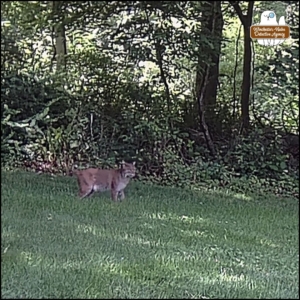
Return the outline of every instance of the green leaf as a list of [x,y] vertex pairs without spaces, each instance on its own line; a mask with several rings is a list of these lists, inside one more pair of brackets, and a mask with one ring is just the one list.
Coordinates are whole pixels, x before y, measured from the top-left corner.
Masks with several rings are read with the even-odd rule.
[[285,170],[287,167],[286,161],[285,163],[284,161],[280,163],[280,168],[283,170]]
[[279,170],[277,166],[276,165],[272,165],[272,164],[268,167],[271,167],[269,168],[275,171],[278,171]]
[[36,124],[36,119],[32,119],[29,125],[30,127],[34,127]]
[[70,148],[73,149],[73,148],[77,148],[79,145],[78,141],[72,141],[70,144]]

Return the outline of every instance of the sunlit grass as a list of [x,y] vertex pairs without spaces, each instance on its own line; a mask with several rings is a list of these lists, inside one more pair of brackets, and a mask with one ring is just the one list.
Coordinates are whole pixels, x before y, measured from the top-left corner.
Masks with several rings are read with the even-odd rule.
[[201,192],[151,186],[132,182],[128,187],[126,200],[121,203],[112,203],[109,194],[97,194],[85,201],[77,199],[77,187],[75,178],[53,178],[49,176],[17,172],[10,173],[2,172],[2,223],[1,264],[2,298],[207,298],[298,298],[299,277],[298,272],[299,255],[298,236],[298,201],[294,199],[262,198],[246,195]]

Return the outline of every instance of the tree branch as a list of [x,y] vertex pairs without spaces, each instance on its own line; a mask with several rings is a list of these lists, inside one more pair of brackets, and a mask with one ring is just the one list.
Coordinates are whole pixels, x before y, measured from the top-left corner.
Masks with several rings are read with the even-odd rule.
[[[229,1],[229,2],[233,7],[238,15],[244,27],[248,26],[247,25],[247,17],[243,14],[241,9],[239,5],[239,1]],[[250,5],[249,3],[248,10]],[[253,2],[255,1],[250,1]],[[253,6],[252,7],[253,9]]]

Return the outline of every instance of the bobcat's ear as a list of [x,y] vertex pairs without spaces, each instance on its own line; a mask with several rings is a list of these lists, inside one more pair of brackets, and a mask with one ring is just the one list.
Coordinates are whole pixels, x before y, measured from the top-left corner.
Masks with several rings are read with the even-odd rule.
[[132,165],[135,166],[136,162],[134,161],[133,163],[132,161]]

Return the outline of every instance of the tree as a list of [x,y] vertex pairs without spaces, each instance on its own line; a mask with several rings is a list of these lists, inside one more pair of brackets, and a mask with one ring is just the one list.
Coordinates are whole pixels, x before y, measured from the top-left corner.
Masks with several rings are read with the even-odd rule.
[[242,118],[242,130],[248,131],[250,123],[249,108],[250,98],[251,76],[251,66],[252,56],[251,45],[250,28],[252,21],[254,1],[248,1],[247,15],[244,15],[238,1],[229,1],[235,10],[243,26],[244,34],[244,56],[243,69],[242,92],[241,98]]
[[[204,93],[203,98],[203,103],[207,122],[210,129],[214,122],[214,109],[216,104],[219,73],[219,61],[221,50],[222,32],[224,23],[221,8],[221,1],[204,1],[201,7],[202,16],[201,25],[201,30],[200,34],[201,38],[199,42],[198,65],[196,75],[196,94],[198,98],[202,92]],[[208,67],[208,76],[207,85],[204,86],[207,65]]]
[[65,9],[64,2],[56,1],[51,1],[50,4],[52,4],[53,20],[54,22],[52,31],[54,34],[55,38],[54,45],[55,43],[53,59],[56,58],[56,70],[58,71],[62,69],[65,69],[66,65],[66,56],[67,54],[66,37],[64,19],[65,14],[64,9]]

